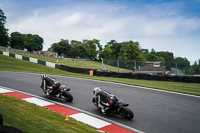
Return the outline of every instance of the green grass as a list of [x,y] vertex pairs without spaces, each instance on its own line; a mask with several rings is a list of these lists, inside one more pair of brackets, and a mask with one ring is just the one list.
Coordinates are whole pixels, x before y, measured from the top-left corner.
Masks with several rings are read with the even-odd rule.
[[94,133],[99,132],[85,124],[78,122],[71,118],[70,117],[68,121],[65,120],[66,116],[46,109],[41,107],[27,102],[16,98],[0,94],[0,114],[2,114],[3,118],[3,125],[12,126],[20,129],[25,133]]

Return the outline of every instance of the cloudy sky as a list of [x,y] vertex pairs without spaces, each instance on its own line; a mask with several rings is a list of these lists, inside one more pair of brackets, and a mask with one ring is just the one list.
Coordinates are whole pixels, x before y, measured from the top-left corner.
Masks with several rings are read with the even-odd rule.
[[43,50],[47,50],[54,43],[58,42],[63,39],[82,41],[84,39],[98,39],[103,46],[112,39],[116,40],[118,42],[128,41],[130,40],[139,42],[142,48],[151,50],[152,48],[156,51],[164,51],[173,52],[175,57],[180,57],[187,58],[190,62],[200,59],[200,0],[0,0],[0,7],[7,18],[7,22],[5,26],[9,29],[9,34],[16,31],[25,34],[31,33],[32,34],[37,34],[43,38],[44,40]]

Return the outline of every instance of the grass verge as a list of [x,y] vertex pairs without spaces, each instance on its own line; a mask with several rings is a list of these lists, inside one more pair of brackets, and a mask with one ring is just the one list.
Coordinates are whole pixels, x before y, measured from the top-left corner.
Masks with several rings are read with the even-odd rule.
[[66,118],[64,115],[60,114],[54,112],[33,104],[27,102],[19,99],[1,94],[0,95],[0,113],[2,114],[3,118],[3,125],[12,126],[20,129],[25,133],[95,133],[99,132],[87,125],[86,125],[69,118],[68,122],[64,119]]

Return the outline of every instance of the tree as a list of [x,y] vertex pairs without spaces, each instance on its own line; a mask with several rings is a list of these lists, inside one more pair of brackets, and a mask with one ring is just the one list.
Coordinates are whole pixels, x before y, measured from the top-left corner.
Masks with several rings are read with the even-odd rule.
[[156,54],[150,53],[146,53],[148,54],[144,54],[146,60],[149,61],[160,61],[160,60],[159,56],[154,55]]
[[18,32],[12,32],[11,35],[10,40],[10,44],[11,48],[20,49],[20,50],[24,50],[25,46],[24,45],[23,35]]
[[[91,40],[84,40],[83,43],[86,44],[87,55],[89,58],[96,59],[98,54],[98,52],[99,54],[101,50],[102,52],[102,46],[100,44],[99,40],[95,39]],[[98,47],[98,51],[97,49]]]
[[123,42],[122,44],[122,48],[120,50],[120,56],[121,56],[120,58],[124,60],[131,60],[129,59],[134,60],[142,60],[140,61],[144,60],[144,58],[141,50],[138,46],[137,42],[130,41],[128,42]]
[[185,69],[190,67],[190,62],[186,59],[188,58],[176,57],[175,60],[176,65],[177,63],[177,68],[181,69]]
[[58,54],[58,55],[65,54],[63,55],[72,56],[70,55],[71,45],[69,44],[69,40],[67,40],[61,39],[61,41],[57,43],[53,43],[49,49],[47,50],[52,51],[59,53]]
[[154,49],[152,48],[150,53],[155,54],[156,53]]
[[111,41],[107,43],[109,44],[112,51],[112,57],[111,58],[116,60],[117,59],[119,58],[120,50],[122,46],[122,44],[121,43],[117,43],[115,40],[111,40]]
[[41,51],[43,48],[43,38],[41,38],[41,37],[37,35],[27,34],[23,34],[23,38],[25,47],[28,51],[32,52],[33,51]]
[[106,45],[105,46],[105,47],[103,51],[101,51],[99,57],[105,59],[111,59],[112,55],[112,49],[109,47],[112,47],[108,44]]
[[160,51],[162,52],[158,52],[154,53],[157,55],[155,56],[162,57],[165,59],[165,63],[166,69],[170,71],[172,66],[175,67],[174,62],[174,58],[173,53],[166,51],[167,52]]
[[142,52],[142,51],[139,47],[139,43],[137,42],[130,41],[128,42],[122,42],[122,46],[120,50],[120,57],[119,57],[120,59],[126,61],[124,62],[125,67],[129,69],[133,69],[135,67],[133,63],[133,60],[137,60],[141,61],[136,64],[141,65],[143,63],[144,59]]
[[72,40],[71,41],[71,45],[78,44],[82,43],[80,41]]
[[200,72],[199,73],[200,67],[197,63],[196,60],[192,66],[193,74],[199,74]]
[[5,25],[7,17],[6,19],[6,17],[1,9],[0,10],[0,46],[5,46],[6,48],[9,44],[8,43],[9,39],[8,34],[8,29],[6,29],[4,25]]
[[149,52],[149,50],[147,49],[141,49],[142,53],[144,54],[148,54]]
[[[57,51],[58,43],[53,43],[49,49],[48,47],[48,51],[50,51],[57,52],[58,50]],[[59,53],[58,52],[58,54],[59,54]]]
[[87,53],[86,50],[87,52],[86,45],[82,43],[73,43],[73,45],[72,45],[70,53],[71,53],[71,56],[76,57],[80,57],[81,58],[86,57]]

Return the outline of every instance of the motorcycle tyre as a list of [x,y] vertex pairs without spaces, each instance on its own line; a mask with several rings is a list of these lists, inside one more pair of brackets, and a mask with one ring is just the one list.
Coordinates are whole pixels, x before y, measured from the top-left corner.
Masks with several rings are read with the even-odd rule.
[[69,92],[65,91],[61,94],[66,98],[67,103],[68,102],[72,102],[73,101],[73,97]]
[[123,114],[122,118],[123,117],[126,119],[130,120],[134,117],[134,113],[128,108],[125,108],[123,107],[119,110],[120,114]]

